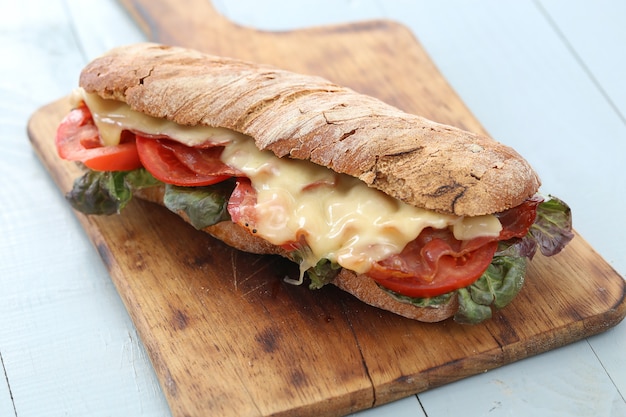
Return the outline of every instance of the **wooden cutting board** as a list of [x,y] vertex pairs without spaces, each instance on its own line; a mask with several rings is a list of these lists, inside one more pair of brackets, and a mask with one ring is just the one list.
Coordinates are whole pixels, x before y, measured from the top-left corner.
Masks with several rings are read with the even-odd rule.
[[[174,416],[311,416],[342,415],[381,404],[478,373],[597,334],[619,323],[626,314],[624,280],[578,235],[564,252],[550,260],[537,255],[530,268],[525,286],[516,300],[487,323],[466,327],[449,321],[437,324],[422,324],[373,308],[330,286],[316,291],[283,283],[282,277],[297,274],[294,266],[279,258],[258,256],[235,251],[185,224],[167,210],[135,200],[118,216],[92,217],[76,214],[104,261],[146,347]],[[124,4],[154,41],[193,47],[214,53],[279,65],[292,70],[321,75],[365,93],[371,94],[406,110],[475,131],[484,130],[459,99],[407,29],[388,20],[276,33],[267,33],[236,26],[218,15],[207,0],[187,0],[183,9],[177,1],[124,0]],[[80,172],[74,164],[59,160],[53,148],[54,129],[70,106],[67,97],[37,110],[27,126],[32,145],[64,194]]]

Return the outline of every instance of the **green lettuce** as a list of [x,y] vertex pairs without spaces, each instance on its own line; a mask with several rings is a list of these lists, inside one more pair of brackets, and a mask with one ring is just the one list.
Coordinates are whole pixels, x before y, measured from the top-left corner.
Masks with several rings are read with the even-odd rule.
[[180,187],[167,184],[165,189],[164,200],[164,205],[170,210],[175,213],[184,212],[187,216],[191,224],[197,229],[202,229],[222,221],[231,219],[227,209],[228,197],[232,191],[233,187],[230,181],[225,182],[203,187]]
[[474,324],[479,323],[492,317],[492,306],[496,308],[502,308],[511,302],[522,288],[526,271],[527,258],[510,256],[496,256],[488,268],[477,281],[467,287],[434,297],[419,298],[402,295],[387,289],[379,285],[385,292],[398,301],[420,307],[429,307],[433,308],[448,303],[452,297],[458,296],[459,308],[454,317],[455,321],[464,324]]
[[529,230],[529,234],[536,242],[539,248],[544,256],[552,256],[560,252],[574,236],[572,229],[572,219],[571,210],[568,205],[561,200],[551,195],[547,200],[541,203],[538,207],[536,220]]
[[536,219],[526,236],[522,238],[516,238],[501,242],[491,264],[478,280],[468,286],[440,296],[428,298],[414,298],[398,294],[381,286],[388,294],[399,301],[411,304],[420,307],[435,307],[448,302],[450,297],[458,296],[459,308],[454,317],[455,322],[467,324],[476,324],[492,317],[493,308],[500,309],[510,303],[520,291],[524,282],[528,260],[533,258],[538,248],[544,256],[552,256],[560,252],[573,237],[571,210],[566,203],[556,197],[551,196],[538,205]]
[[163,183],[156,179],[144,168],[131,171],[107,172],[90,170],[74,182],[73,189],[65,196],[73,208],[85,214],[94,215],[105,215],[118,214],[129,202],[132,198],[134,190],[156,186],[165,186],[164,203],[167,208],[176,213],[184,212],[194,227],[201,229],[221,221],[230,219],[227,209],[228,198],[232,192],[235,184],[231,181],[226,181],[206,187],[179,187]]
[[341,266],[327,259],[321,259],[314,267],[310,268],[306,271],[307,275],[310,280],[309,289],[318,289],[331,282],[337,275],[341,271]]
[[454,317],[455,321],[466,324],[474,324],[492,318],[492,305],[499,309],[504,307],[512,301],[522,288],[525,276],[527,261],[525,257],[496,256],[490,265],[480,278],[468,287],[457,290],[459,302],[459,308]]
[[105,215],[117,214],[126,206],[131,199],[133,190],[154,186],[162,184],[157,180],[146,170],[142,168],[131,171],[105,172],[89,170],[74,182],[73,189],[66,194],[66,198],[74,209],[86,214]]
[[380,285],[378,286],[391,296],[391,297],[400,302],[411,304],[417,307],[436,307],[448,303],[450,299],[456,292],[451,292],[441,295],[433,297],[417,298],[404,295],[398,293],[391,290],[385,288]]

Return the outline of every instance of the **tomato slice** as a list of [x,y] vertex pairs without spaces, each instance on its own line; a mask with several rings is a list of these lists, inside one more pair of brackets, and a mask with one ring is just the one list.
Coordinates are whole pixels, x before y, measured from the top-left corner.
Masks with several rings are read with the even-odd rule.
[[368,275],[384,287],[401,294],[412,297],[431,297],[444,294],[470,285],[479,278],[489,266],[497,249],[499,241],[524,237],[535,220],[537,206],[544,200],[538,196],[526,200],[520,205],[496,215],[502,224],[503,228],[498,238],[482,237],[466,241],[457,241],[449,229],[425,229],[418,238],[407,245],[401,253],[374,264]]
[[486,242],[482,238],[464,242],[456,240],[449,229],[437,229],[427,228],[422,231],[418,238],[408,244],[401,253],[392,256],[382,261],[375,263],[367,274],[384,287],[401,294],[412,297],[431,297],[444,294],[469,285],[478,279],[487,268],[492,260],[498,245],[497,240]]
[[161,138],[155,139],[137,135],[136,140],[137,150],[142,164],[154,177],[163,182],[180,186],[202,186],[214,184],[225,180],[233,176],[237,172],[222,162],[219,158],[223,147],[203,148],[193,148],[168,139]]
[[62,121],[56,131],[55,143],[58,155],[65,160],[79,161],[91,169],[99,171],[126,171],[139,168],[141,164],[136,148],[133,135],[125,135],[124,140],[119,145],[109,146],[101,146],[98,131],[94,124],[91,114],[86,106],[81,106],[70,111]]

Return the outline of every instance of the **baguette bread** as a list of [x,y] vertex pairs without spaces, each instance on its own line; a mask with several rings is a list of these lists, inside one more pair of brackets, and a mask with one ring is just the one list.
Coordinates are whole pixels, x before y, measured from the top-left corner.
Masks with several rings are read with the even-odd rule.
[[[81,73],[80,86],[87,92],[126,103],[132,110],[187,126],[205,126],[226,128],[252,137],[258,149],[272,151],[276,156],[306,160],[359,179],[368,185],[410,205],[445,214],[472,216],[497,213],[519,205],[537,192],[541,182],[531,166],[514,150],[491,139],[409,114],[373,98],[318,77],[297,74],[267,66],[214,56],[187,49],[144,43],[114,49],[91,62]],[[393,299],[370,278],[343,268],[332,283],[367,303],[409,318],[427,322],[441,321],[454,315],[459,306],[456,296],[436,307],[418,307]],[[236,249],[259,254],[276,254],[289,257],[286,252],[229,220],[202,229]],[[134,191],[137,197],[163,205],[163,186]],[[178,212],[185,221],[190,221],[183,212]]]
[[278,156],[306,160],[355,177],[393,197],[417,207],[460,216],[474,216],[499,212],[518,205],[538,191],[540,179],[527,162],[514,150],[491,139],[409,114],[369,96],[362,95],[318,77],[297,74],[267,66],[203,54],[192,50],[147,43],[118,48],[91,62],[81,73],[80,86],[88,92],[127,103],[134,110],[154,117],[167,119],[182,125],[224,127],[253,137],[258,148],[270,150]]

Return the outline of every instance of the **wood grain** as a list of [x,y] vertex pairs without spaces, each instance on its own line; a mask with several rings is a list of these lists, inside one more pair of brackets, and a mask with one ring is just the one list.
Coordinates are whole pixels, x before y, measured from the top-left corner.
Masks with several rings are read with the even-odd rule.
[[[230,415],[243,416],[291,415],[341,415],[384,403],[533,355],[606,330],[621,321],[626,314],[624,281],[579,235],[561,255],[548,259],[538,256],[531,266],[525,286],[518,298],[489,322],[475,326],[463,326],[450,322],[426,326],[365,305],[332,287],[315,291],[283,284],[282,276],[295,273],[294,267],[280,259],[237,252],[191,228],[165,209],[135,200],[120,216],[92,217],[76,214],[102,257],[148,351],[174,416]],[[273,34],[237,27],[218,16],[207,1],[191,1],[181,10],[175,1],[145,1],[123,1],[154,40],[198,48],[209,52],[262,61],[293,70],[318,74],[427,117],[477,131],[483,130],[434,67],[415,39],[404,27],[385,21]],[[69,108],[68,99],[62,99],[38,110],[31,118],[28,130],[33,146],[63,193],[69,189],[80,169],[56,157],[52,140],[57,123]]]

